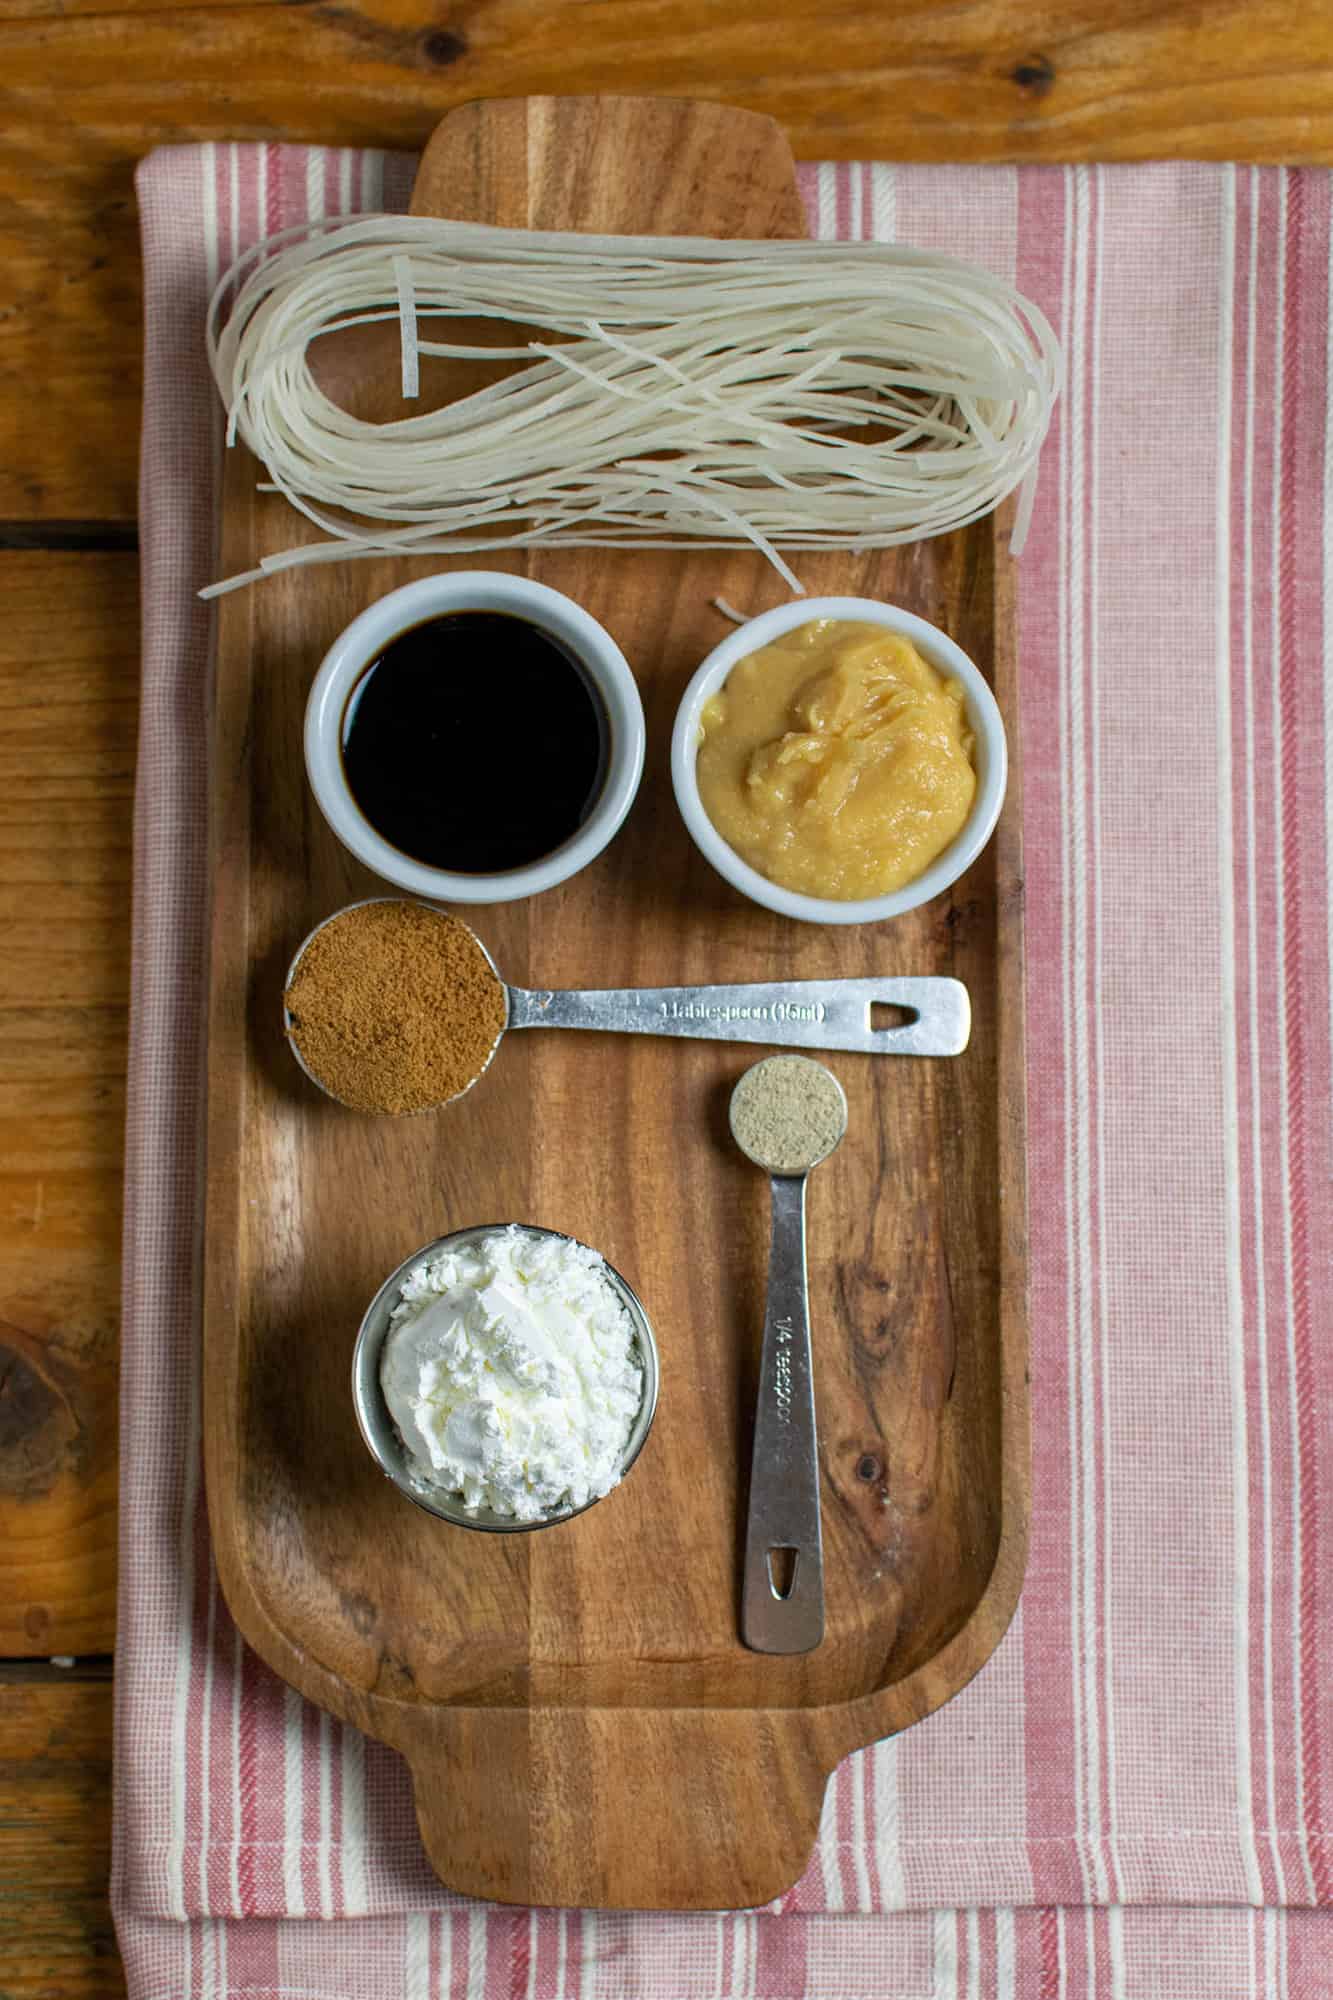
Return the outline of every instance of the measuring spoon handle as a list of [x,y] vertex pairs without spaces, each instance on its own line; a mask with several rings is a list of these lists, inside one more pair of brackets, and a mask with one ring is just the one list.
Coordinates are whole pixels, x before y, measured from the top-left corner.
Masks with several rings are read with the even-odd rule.
[[[849,1052],[943,1056],[959,1054],[968,1044],[971,1020],[969,995],[963,983],[949,977],[874,977],[707,986],[549,991],[508,988],[510,1028],[550,1027],[660,1035]],[[872,1026],[871,1007],[876,1004],[909,1010],[911,1018],[885,1027]]]
[[805,1236],[805,1175],[772,1178],[772,1229],[767,1303],[753,1446],[742,1585],[741,1627],[744,1643],[755,1651],[784,1654],[803,1653],[819,1645],[825,1628],[817,1434],[808,1307]]

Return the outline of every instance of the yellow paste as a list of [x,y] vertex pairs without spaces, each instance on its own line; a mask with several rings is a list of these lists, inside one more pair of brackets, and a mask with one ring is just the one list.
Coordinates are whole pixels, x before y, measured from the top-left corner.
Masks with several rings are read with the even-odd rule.
[[915,880],[957,835],[970,813],[977,783],[962,685],[939,674],[907,639],[874,624],[814,619],[742,659],[703,709],[697,761],[698,790],[711,822],[728,845],[767,879],[798,893],[840,901],[888,894]]

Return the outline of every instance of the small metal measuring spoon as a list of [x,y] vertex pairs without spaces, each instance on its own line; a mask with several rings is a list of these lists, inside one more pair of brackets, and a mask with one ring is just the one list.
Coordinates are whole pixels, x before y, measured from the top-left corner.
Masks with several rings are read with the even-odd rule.
[[798,1655],[819,1646],[825,1629],[818,1456],[806,1266],[805,1186],[808,1173],[835,1150],[846,1130],[847,1106],[842,1086],[824,1066],[805,1057],[780,1055],[762,1060],[745,1072],[732,1091],[730,1129],[741,1151],[771,1174],[771,1236],[767,1299],[751,1466],[741,1603],[741,1637],[753,1651]]
[[[589,990],[538,990],[507,985],[481,939],[475,940],[505,991],[507,1029],[558,1028],[645,1034],[847,1052],[932,1056],[956,1055],[967,1047],[972,1022],[967,987],[951,977],[871,977],[699,986]],[[295,1039],[286,995],[302,956],[318,932],[365,903],[408,901],[408,898],[369,898],[333,913],[307,935],[292,960],[284,982],[284,1032],[299,1066],[327,1095],[335,1096],[304,1060]],[[906,1010],[912,1018],[886,1027],[872,1026],[872,1005],[887,1005]],[[494,1057],[494,1047],[478,1076]]]

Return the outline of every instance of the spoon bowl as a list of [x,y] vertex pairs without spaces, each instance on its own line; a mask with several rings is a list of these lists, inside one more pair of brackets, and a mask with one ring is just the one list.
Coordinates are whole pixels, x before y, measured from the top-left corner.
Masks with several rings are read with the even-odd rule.
[[[309,1081],[328,1098],[345,1109],[358,1110],[334,1091],[307,1060],[301,1048],[288,998],[297,970],[308,949],[320,933],[358,909],[410,900],[397,897],[370,897],[342,907],[313,927],[303,939],[289,965],[284,978],[282,1010],[284,1037],[297,1064]],[[397,1117],[426,1115],[457,1101],[475,1085],[490,1067],[510,1020],[510,989],[503,980],[489,950],[469,925],[462,925],[493,973],[504,997],[504,1020],[500,1031],[481,1065],[459,1092],[411,1110],[386,1113]],[[429,904],[417,903],[416,907],[424,908],[442,916],[446,913]]]

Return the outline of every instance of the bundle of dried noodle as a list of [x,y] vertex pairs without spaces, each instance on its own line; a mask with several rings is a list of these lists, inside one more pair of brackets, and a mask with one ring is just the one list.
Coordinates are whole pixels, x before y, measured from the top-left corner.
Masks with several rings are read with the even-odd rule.
[[[885,547],[965,526],[1023,485],[1013,546],[1022,547],[1038,455],[1060,384],[1060,350],[1043,315],[1008,285],[972,265],[891,244],[621,238],[520,232],[426,218],[372,217],[313,234],[305,227],[259,244],[221,280],[209,311],[209,356],[230,425],[267,467],[270,482],[328,538],[266,557],[259,569],[209,587],[208,596],[293,565],[385,554],[425,555],[575,543],[611,547],[757,546],[798,591],[782,550]],[[311,344],[343,328],[393,319],[400,325],[404,396],[416,395],[420,356],[524,360],[505,380],[447,405],[378,424],[355,418],[324,394],[311,367]],[[451,319],[511,322],[526,336],[515,346],[480,346],[446,338]]]

